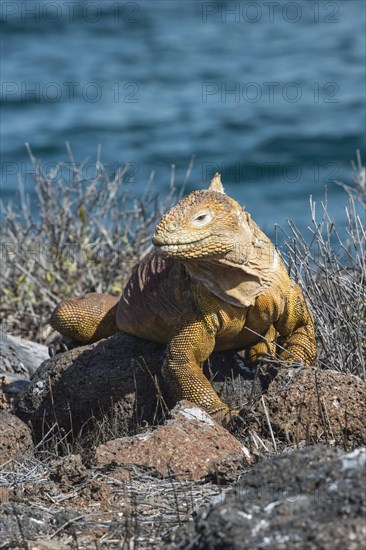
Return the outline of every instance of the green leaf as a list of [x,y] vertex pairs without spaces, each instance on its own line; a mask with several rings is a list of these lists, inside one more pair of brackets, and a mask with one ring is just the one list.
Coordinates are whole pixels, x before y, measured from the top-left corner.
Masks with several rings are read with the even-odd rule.
[[83,226],[85,226],[86,222],[86,216],[85,209],[83,207],[79,207],[78,210],[79,217],[81,221]]

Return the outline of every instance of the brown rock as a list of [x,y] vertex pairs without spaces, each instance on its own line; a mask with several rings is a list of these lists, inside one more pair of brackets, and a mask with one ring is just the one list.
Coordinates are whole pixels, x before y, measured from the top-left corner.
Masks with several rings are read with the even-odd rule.
[[2,503],[9,502],[12,492],[10,488],[6,487],[0,486],[0,506]]
[[[359,378],[351,374],[345,374],[330,370],[319,370],[312,368],[288,369],[279,372],[277,376],[272,382],[264,399],[267,407],[272,428],[277,436],[281,436],[295,443],[304,440],[309,443],[324,442],[348,447],[360,444],[365,440],[365,422],[366,384]],[[267,424],[262,406],[263,412],[262,425],[265,430]]]
[[86,479],[88,475],[87,469],[82,462],[80,455],[68,455],[68,456],[52,460],[49,466],[49,471],[50,479],[55,482],[67,485],[75,485],[80,483]]
[[119,464],[132,463],[152,468],[164,476],[172,474],[181,479],[198,480],[213,472],[216,462],[222,468],[223,459],[235,458],[238,467],[250,461],[250,455],[240,442],[236,439],[225,429],[212,420],[205,412],[187,401],[182,401],[172,410],[172,417],[164,426],[159,426],[153,431],[131,437],[126,437],[110,441],[98,447],[96,453],[97,462],[102,465],[113,463]]
[[[32,376],[29,387],[15,399],[14,406],[15,413],[24,421],[31,424],[36,441],[40,440],[46,432],[54,426],[56,417],[58,426],[74,437],[81,428],[84,434],[92,417],[94,421],[107,413],[110,418],[115,417],[114,407],[118,404],[118,436],[135,435],[137,427],[146,422],[151,425],[163,417],[166,410],[162,405],[163,401],[171,408],[174,403],[162,379],[161,368],[164,362],[165,346],[160,345],[121,333],[89,346],[84,346],[59,355],[44,362]],[[234,352],[212,354],[205,371],[208,376],[214,379],[214,386],[225,402],[232,406],[238,406],[252,394],[254,372],[243,370],[240,364],[236,362]]]
[[15,416],[5,411],[0,411],[0,465],[12,459],[19,460],[30,455],[33,449],[33,442],[30,430],[27,425]]
[[[212,463],[208,470],[209,475],[216,484],[223,485],[227,485],[231,484],[236,481],[237,481],[238,477],[242,471],[244,466],[243,457],[239,455],[230,455],[220,460],[216,461]],[[253,460],[249,457],[245,462],[250,464]]]
[[87,497],[89,501],[92,500],[107,504],[107,503],[111,501],[113,497],[112,491],[108,485],[99,480],[92,479],[88,482],[85,487],[83,491],[83,496]]
[[4,376],[0,376],[0,411],[7,411],[11,409],[11,405],[9,396],[8,395],[4,390],[6,383],[5,378]]

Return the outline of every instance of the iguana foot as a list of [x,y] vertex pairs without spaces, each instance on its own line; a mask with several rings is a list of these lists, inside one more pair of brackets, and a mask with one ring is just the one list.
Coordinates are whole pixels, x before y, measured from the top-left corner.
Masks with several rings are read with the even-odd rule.
[[48,353],[51,358],[58,354],[62,353],[83,345],[82,343],[76,341],[61,335],[57,335],[51,340],[47,343],[48,349]]
[[228,429],[231,424],[233,418],[234,418],[240,413],[241,409],[234,409],[230,410],[229,408],[225,408],[218,411],[212,414],[211,415],[213,419],[224,427]]

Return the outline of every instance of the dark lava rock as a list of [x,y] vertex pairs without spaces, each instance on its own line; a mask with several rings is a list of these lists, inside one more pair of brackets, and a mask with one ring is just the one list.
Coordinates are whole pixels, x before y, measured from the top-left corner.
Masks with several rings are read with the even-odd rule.
[[22,547],[24,548],[27,540],[33,540],[40,536],[49,534],[49,527],[46,518],[49,514],[43,510],[39,510],[36,508],[31,509],[26,504],[10,502],[8,503],[0,504],[0,531],[1,537],[0,544],[0,548],[20,548],[19,542],[23,541]]
[[270,549],[283,550],[296,547],[307,550],[343,548],[358,550],[364,546],[366,531],[366,478],[365,474],[366,448],[360,448],[348,453],[320,446],[315,446],[291,453],[277,456],[256,465],[241,479],[234,489],[207,507],[199,511],[193,522],[178,529],[164,548],[197,550],[234,549]]
[[[121,333],[89,346],[84,346],[56,356],[44,362],[34,374],[28,389],[14,401],[14,412],[23,420],[31,425],[37,442],[53,427],[60,428],[67,433],[71,431],[74,436],[92,418],[97,419],[102,417],[105,413],[112,414],[113,408],[118,402],[119,435],[132,435],[136,433],[136,428],[144,423],[153,424],[166,412],[166,403],[170,409],[175,404],[163,382],[161,371],[165,355],[165,346],[160,345]],[[214,388],[230,406],[238,406],[249,399],[253,393],[253,383],[256,396],[261,394],[260,382],[254,378],[254,371],[244,368],[234,352],[213,353],[205,370],[206,375],[213,380]]]

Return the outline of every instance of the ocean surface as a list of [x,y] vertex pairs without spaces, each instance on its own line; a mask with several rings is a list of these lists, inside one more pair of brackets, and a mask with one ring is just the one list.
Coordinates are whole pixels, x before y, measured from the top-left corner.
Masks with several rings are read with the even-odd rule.
[[302,228],[309,223],[309,195],[320,205],[327,185],[330,214],[341,225],[345,223],[344,193],[333,180],[351,181],[351,161],[359,148],[365,160],[365,4],[364,0],[213,2],[159,0],[125,2],[104,0],[94,1],[2,1],[1,174],[2,198],[16,200],[19,178],[34,199],[32,172],[24,144],[28,143],[47,171],[64,161],[63,176],[67,178],[68,157],[65,142],[69,142],[77,162],[86,161],[85,174],[91,171],[100,144],[101,160],[112,173],[117,167],[129,164],[127,175],[137,196],[142,193],[153,170],[155,188],[164,193],[168,190],[172,164],[178,184],[182,182],[193,155],[194,162],[187,190],[205,187],[214,172],[219,170],[228,193],[245,206],[263,229],[272,234],[274,223],[282,224],[290,217]]

